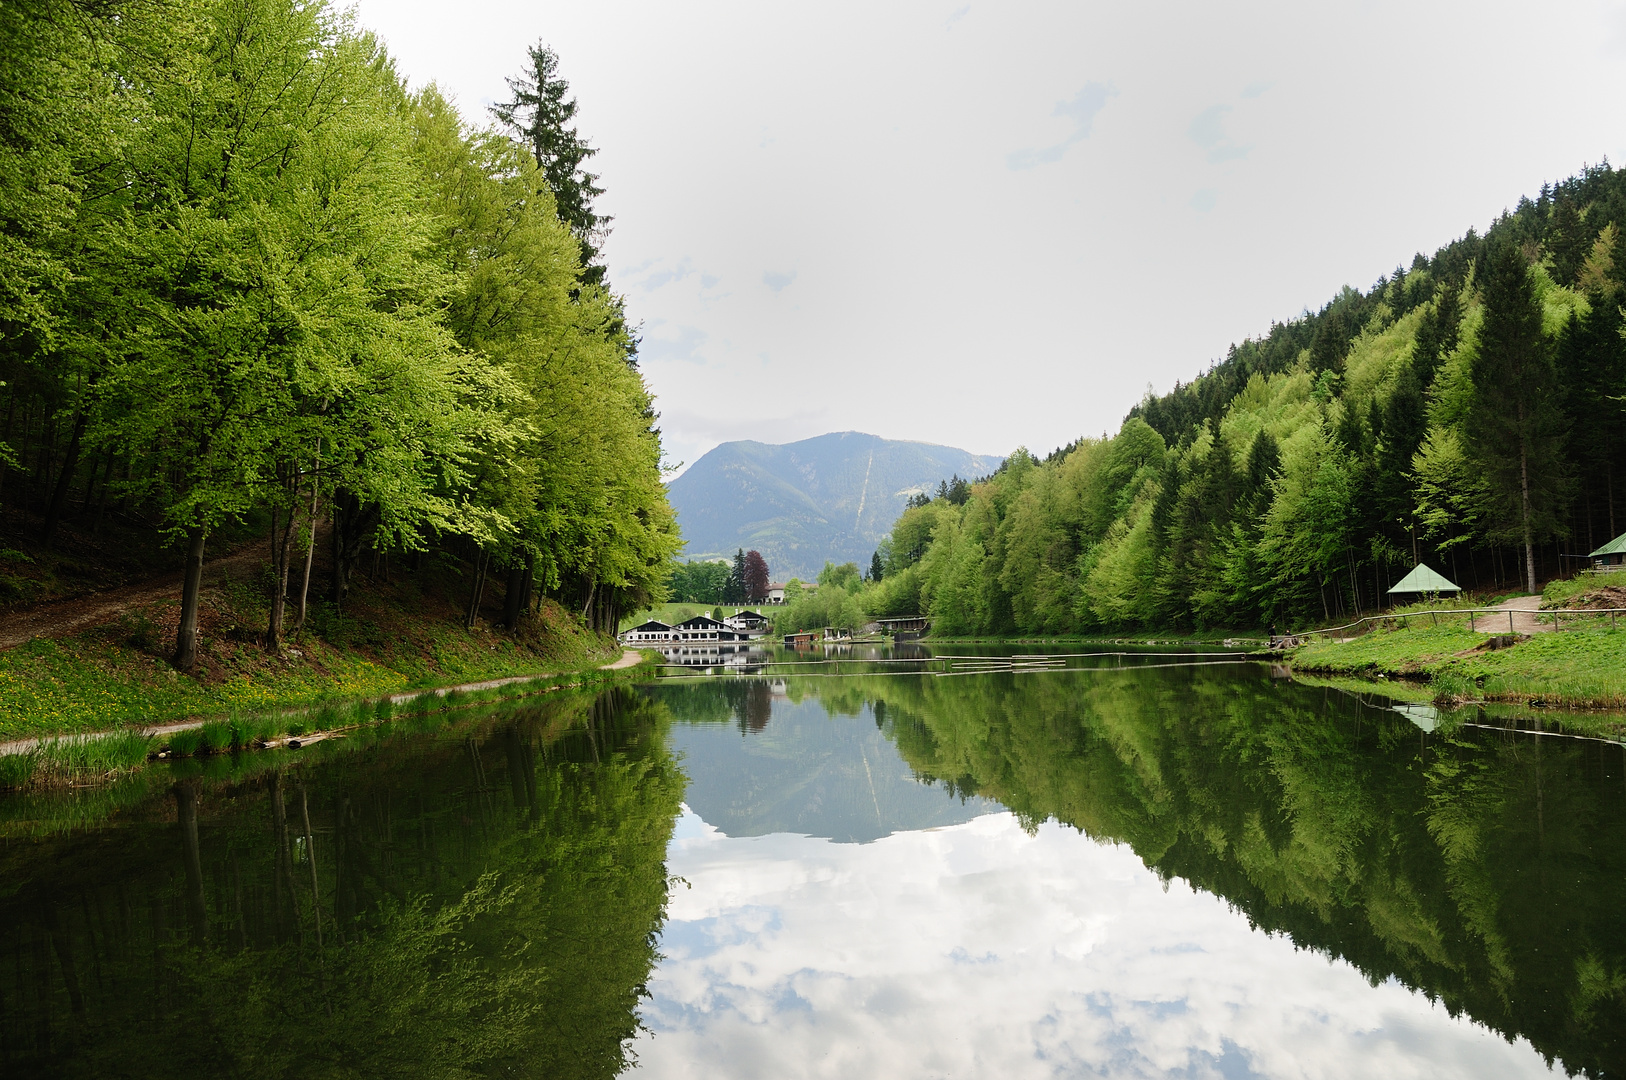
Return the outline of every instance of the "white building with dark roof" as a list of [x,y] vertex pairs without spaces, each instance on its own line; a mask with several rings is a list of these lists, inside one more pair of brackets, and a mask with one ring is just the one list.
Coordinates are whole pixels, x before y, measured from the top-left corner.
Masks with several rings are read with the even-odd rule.
[[672,627],[657,620],[650,620],[622,632],[618,637],[622,642],[627,644],[650,643],[663,643],[672,641]]
[[736,641],[745,640],[747,635],[728,626],[724,623],[704,615],[698,615],[677,624],[671,628],[671,641],[676,642],[711,641]]

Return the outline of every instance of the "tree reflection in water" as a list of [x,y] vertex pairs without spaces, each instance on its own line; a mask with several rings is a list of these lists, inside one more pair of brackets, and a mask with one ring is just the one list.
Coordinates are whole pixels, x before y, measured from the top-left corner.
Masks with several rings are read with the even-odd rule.
[[[622,689],[591,698],[554,695],[457,728],[413,734],[385,729],[257,776],[183,780],[97,827],[6,845],[0,914],[0,1075],[19,1076],[437,1077],[475,1075],[606,1077],[622,1072],[663,916],[667,884],[663,858],[684,783],[661,738],[662,708]],[[243,767],[261,767],[272,755],[252,755]]]
[[788,688],[792,697],[815,693],[832,713],[869,709],[921,778],[947,782],[955,792],[998,799],[1031,829],[1052,818],[1101,840],[1126,843],[1165,881],[1176,876],[1225,899],[1256,927],[1356,965],[1374,985],[1392,977],[1509,1037],[1523,1036],[1552,1063],[1596,1077],[1626,1074],[1626,764],[1619,744],[1467,728],[1427,735],[1382,702],[1276,680],[1262,668],[1147,671],[1104,679],[1087,674],[826,680]]

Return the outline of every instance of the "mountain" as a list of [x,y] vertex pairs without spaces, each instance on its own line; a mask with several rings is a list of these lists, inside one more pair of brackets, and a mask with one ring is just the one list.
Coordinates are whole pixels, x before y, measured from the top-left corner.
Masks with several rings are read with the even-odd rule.
[[707,453],[668,485],[668,499],[677,513],[689,560],[733,556],[741,548],[761,551],[775,580],[815,577],[825,561],[858,563],[865,568],[879,540],[889,531],[913,493],[934,491],[954,474],[970,479],[990,474],[1003,459],[938,445],[886,439],[858,432],[843,431],[778,446],[748,440],[724,443]]

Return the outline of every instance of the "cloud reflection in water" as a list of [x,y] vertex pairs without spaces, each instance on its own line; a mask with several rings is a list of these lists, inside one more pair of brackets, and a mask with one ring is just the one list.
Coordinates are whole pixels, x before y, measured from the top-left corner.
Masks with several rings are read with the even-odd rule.
[[1299,1077],[1516,1077],[1553,1075],[1524,1040],[1513,1044],[1392,981],[1373,988],[1354,967],[1255,931],[1220,899],[1173,880],[1166,887],[1127,847],[1104,845],[1052,822],[1030,837],[1007,812],[948,827],[898,833],[858,846],[784,833],[728,838],[686,808],[669,851],[669,870],[691,884],[676,886],[644,1021],[652,1031],[638,1040],[639,1073],[653,1077],[1041,1077],[1058,1076]]

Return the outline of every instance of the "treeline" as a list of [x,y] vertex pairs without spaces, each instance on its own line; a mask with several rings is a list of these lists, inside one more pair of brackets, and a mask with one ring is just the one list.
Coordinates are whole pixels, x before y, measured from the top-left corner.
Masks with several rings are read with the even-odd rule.
[[1387,604],[1387,589],[1418,561],[1428,561],[1468,589],[1517,584],[1529,590],[1626,529],[1616,478],[1626,461],[1626,353],[1621,306],[1626,297],[1626,175],[1603,165],[1541,192],[1492,224],[1385,276],[1365,293],[1347,287],[1322,309],[1239,345],[1202,377],[1135,406],[1114,438],[1081,440],[1041,461],[1020,449],[962,500],[940,496],[905,510],[879,553],[884,580],[863,597],[871,615],[929,615],[938,634],[1065,633],[1136,627],[1244,627],[1350,618]]
[[673,566],[667,586],[671,601],[678,602],[737,605],[761,603],[768,595],[771,574],[764,558],[758,551],[740,549],[732,562],[724,560],[698,562],[691,560]]
[[489,573],[506,573],[510,625],[545,591],[612,631],[621,612],[660,598],[678,534],[659,478],[660,438],[621,305],[593,264],[605,223],[590,209],[596,178],[581,167],[592,152],[568,125],[574,109],[552,53],[538,48],[500,115],[508,134],[469,122],[434,87],[410,92],[381,45],[333,6],[289,0],[23,0],[0,7],[0,364],[5,394],[0,432],[0,499],[11,524],[49,542],[67,516],[120,516],[186,545],[187,571],[177,665],[193,664],[199,571],[211,535],[233,522],[269,525],[276,592],[265,641],[278,647],[287,599],[303,608],[317,525],[331,536],[330,602],[341,604],[358,561],[373,554],[443,548],[473,566],[470,621]]

